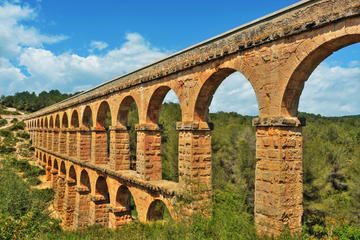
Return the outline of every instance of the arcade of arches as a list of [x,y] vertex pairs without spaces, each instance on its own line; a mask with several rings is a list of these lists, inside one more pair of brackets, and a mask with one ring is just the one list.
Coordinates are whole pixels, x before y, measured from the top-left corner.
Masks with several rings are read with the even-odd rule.
[[[194,46],[160,61],[106,83],[96,88],[34,113],[26,117],[27,127],[36,150],[35,156],[39,164],[44,167],[56,193],[54,206],[62,215],[64,225],[74,229],[96,223],[115,228],[132,220],[129,199],[133,196],[140,222],[161,218],[161,214],[152,208],[162,201],[173,217],[177,219],[201,208],[211,193],[211,125],[207,121],[208,107],[213,94],[224,79],[235,71],[242,73],[251,83],[258,101],[259,117],[253,121],[256,132],[255,222],[258,233],[277,235],[286,224],[293,232],[301,230],[302,204],[302,122],[297,117],[297,106],[305,82],[316,66],[338,49],[360,41],[360,2],[356,0],[306,0],[271,15]],[[161,153],[161,129],[158,124],[161,103],[169,90],[173,90],[178,97],[183,119],[176,126],[179,136],[178,157],[179,183],[162,180]],[[132,103],[137,105],[139,120],[137,125],[136,170],[130,170],[129,135],[126,118]],[[193,193],[193,202],[176,211],[178,204],[176,196]],[[109,110],[112,116],[109,130],[110,142],[105,129],[105,117]]]

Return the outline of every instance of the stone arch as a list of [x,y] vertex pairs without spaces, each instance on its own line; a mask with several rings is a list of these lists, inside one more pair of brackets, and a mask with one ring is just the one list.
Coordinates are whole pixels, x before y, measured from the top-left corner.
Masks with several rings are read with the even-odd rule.
[[55,207],[59,213],[63,214],[63,210],[65,211],[64,205],[64,201],[66,188],[66,175],[67,171],[66,170],[65,162],[66,161],[62,160],[60,166],[60,171],[58,175],[57,188],[56,186],[57,190],[55,197],[54,203]]
[[69,126],[68,121],[68,117],[66,112],[64,112],[62,119],[61,125],[62,123],[61,127],[64,128],[68,128]]
[[[161,106],[165,97],[170,90],[172,90],[176,93],[174,90],[167,86],[159,86],[153,93],[149,101],[147,109],[146,122],[149,123],[157,124],[159,119]],[[178,99],[180,99],[178,95],[177,94]],[[181,108],[181,104],[180,102],[180,106]]]
[[48,126],[48,119],[47,115],[44,119],[44,127],[47,128],[48,128],[49,124]]
[[44,126],[44,119],[42,117],[41,120],[40,125],[42,129]]
[[60,128],[60,118],[59,114],[56,114],[55,121],[55,128]]
[[135,206],[132,206],[132,204],[131,200],[133,199],[132,194],[130,191],[125,185],[121,185],[118,189],[116,195],[116,205],[113,212],[114,212],[115,218],[115,226],[120,226],[127,223],[131,222],[133,220],[132,215],[132,213],[133,207],[136,208],[135,202],[134,204]]
[[53,116],[50,116],[49,125],[50,128],[53,128],[54,126],[54,121]]
[[82,117],[82,124],[83,126],[88,128],[89,130],[92,126],[93,128],[92,118],[93,120],[92,116],[93,118],[92,113],[92,111],[90,107],[91,106],[86,106],[83,112]]
[[147,212],[147,218],[146,216],[147,221],[152,221],[163,220],[164,218],[164,214],[168,214],[171,217],[170,213],[167,207],[163,201],[162,200],[156,199],[150,205]]
[[52,177],[52,186],[55,193],[57,192],[57,188],[58,172],[59,172],[58,161],[55,157],[54,160],[53,164]]
[[[320,44],[310,44],[315,42],[311,39],[305,40],[303,47],[299,47],[306,55],[302,56],[291,75],[284,90],[284,93],[282,97],[281,108],[281,114],[285,116],[297,116],[297,112],[300,96],[304,87],[305,82],[320,63],[336,51],[347,46],[360,42],[360,33],[354,34],[350,34],[344,33],[343,35],[334,37],[332,39],[325,41]],[[294,59],[300,57],[298,56],[293,56]]]
[[107,183],[105,177],[101,176],[99,176],[96,182],[95,189],[95,206],[93,218],[94,222],[96,218],[96,223],[104,226],[108,226],[109,224],[109,213],[107,207],[110,202],[110,197]]
[[46,179],[47,181],[51,181],[51,176],[52,164],[52,160],[50,155],[48,158],[46,170]]
[[75,183],[75,184],[77,183],[76,172],[74,166],[75,165],[71,165],[69,169],[69,181]]
[[110,112],[110,116],[108,117],[112,118],[112,115],[110,106],[108,102],[107,101],[103,101],[100,105],[97,112],[96,117],[96,128],[95,149],[95,163],[100,164],[107,164],[109,160],[110,150],[110,130],[108,125],[106,124],[111,124],[111,120],[107,122],[106,123],[107,117],[107,113]]
[[91,186],[90,179],[88,173],[85,169],[83,169],[80,174],[80,184],[77,195],[77,200],[78,198],[76,205],[77,208],[75,212],[75,219],[74,226],[78,226],[80,228],[84,228],[90,225],[90,214],[89,216],[90,208],[90,201],[89,196],[91,192]]
[[73,110],[71,117],[71,127],[76,128],[80,127],[79,126],[79,117],[78,112],[75,108],[75,110]]
[[[117,126],[115,131],[113,131],[113,135],[119,140],[113,142],[112,149],[116,151],[112,151],[111,165],[114,170],[125,170],[129,169],[134,170],[136,169],[136,133],[134,124],[129,124],[128,119],[129,113],[134,104],[136,108],[136,113],[139,120],[139,111],[137,103],[134,97],[129,95],[122,99],[118,109],[116,121]],[[121,149],[120,152],[115,149]]]
[[[91,106],[86,106],[83,112],[82,111],[81,127],[79,143],[80,145],[78,151],[79,153],[79,159],[83,161],[86,161],[91,159],[92,138],[92,136],[91,129],[93,127],[92,118],[92,111],[90,107]],[[80,146],[82,146],[84,147],[80,147]]]
[[44,163],[42,163],[44,167],[46,167],[47,159],[46,155],[44,152],[42,162]]
[[68,178],[66,182],[67,183],[64,207],[65,211],[64,222],[66,227],[72,227],[74,219],[74,215],[76,198],[76,190],[77,180],[75,168],[72,164],[69,169],[69,173]]
[[[221,68],[215,72],[208,78],[206,80],[201,87],[196,98],[196,100],[194,108],[194,121],[201,122],[207,122],[208,120],[208,109],[211,103],[212,99],[213,96],[220,85],[226,78],[235,72],[237,72],[237,70],[232,68]],[[254,90],[255,94],[256,96],[256,92]],[[250,84],[252,83],[249,80]]]
[[66,172],[66,170],[65,161],[61,161],[60,168],[60,176],[61,174],[64,178],[66,175],[67,170]]
[[106,101],[102,101],[100,105],[97,112],[96,117],[96,127],[99,129],[105,129],[105,125],[106,115],[109,110],[110,110],[110,115],[112,115],[111,113],[111,109],[109,103]]
[[[135,99],[130,95],[128,96],[126,96],[121,102],[119,106],[117,117],[117,124],[119,124],[122,126],[126,126],[128,121],[128,114],[131,107],[131,105],[135,103],[138,110],[138,104],[137,104]],[[139,115],[139,110],[137,114]]]
[[77,128],[79,128],[79,119],[78,112],[75,108],[72,113],[70,123],[71,127],[68,132],[68,155],[71,156],[77,156],[77,147],[78,143],[77,138]]

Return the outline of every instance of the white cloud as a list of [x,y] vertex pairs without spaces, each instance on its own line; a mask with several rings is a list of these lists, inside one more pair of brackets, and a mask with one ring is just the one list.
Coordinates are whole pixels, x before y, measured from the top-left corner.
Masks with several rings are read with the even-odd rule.
[[229,112],[237,112],[244,115],[258,115],[258,107],[256,98],[255,93],[251,85],[247,79],[239,72],[235,72],[226,78],[220,85],[216,91],[213,97],[212,101],[210,105],[210,112],[216,112],[220,111]]
[[97,49],[98,50],[102,50],[108,47],[108,44],[106,42],[98,41],[92,41],[90,44],[91,50]]
[[24,47],[41,47],[45,44],[50,44],[58,42],[67,38],[63,35],[53,36],[42,34],[35,28],[21,23],[25,20],[32,20],[36,18],[36,12],[32,9],[26,6],[22,7],[18,5],[14,5],[6,2],[2,5],[0,5],[0,56],[8,58],[16,58],[19,53],[20,55]]
[[299,111],[321,114],[327,116],[333,116],[359,114],[360,112],[359,94],[360,90],[360,67],[350,67],[346,68],[337,66],[331,68],[325,61],[315,70],[306,83],[300,99],[299,107]]
[[109,51],[103,56],[91,55],[84,57],[74,54],[64,53],[57,56],[48,50],[36,48],[26,48],[20,56],[20,65],[26,69],[30,76],[25,81],[34,82],[37,90],[59,89],[63,91],[82,91],[130,71],[149,63],[150,62],[166,56],[166,54],[152,47],[138,34],[133,33],[126,36],[127,41],[120,47]]

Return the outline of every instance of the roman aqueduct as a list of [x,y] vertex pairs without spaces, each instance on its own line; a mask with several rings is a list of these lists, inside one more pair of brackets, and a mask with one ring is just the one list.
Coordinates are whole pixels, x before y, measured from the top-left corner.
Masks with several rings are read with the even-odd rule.
[[[253,122],[256,132],[255,223],[259,234],[278,234],[286,224],[293,231],[301,230],[302,206],[302,128],[305,123],[297,118],[297,107],[304,84],[314,69],[326,58],[337,50],[360,41],[360,0],[306,0],[186,49],[154,63],[105,83],[93,89],[31,114],[25,120],[35,149],[35,157],[40,165],[44,167],[56,193],[55,208],[62,214],[64,225],[71,229],[96,224],[115,227],[131,221],[131,212],[129,208],[129,200],[132,195],[141,221],[149,221],[161,217],[156,207],[160,202],[165,204],[173,218],[178,219],[187,214],[201,209],[203,201],[211,192],[211,124],[207,123],[208,108],[213,94],[224,79],[236,71],[241,72],[252,85],[258,102],[259,116]],[[178,155],[179,182],[162,180],[161,153],[161,130],[158,125],[159,113],[164,97],[172,89],[179,99],[183,121],[175,123],[179,138]],[[129,136],[127,121],[129,109],[134,102],[137,106],[139,118],[137,126],[136,170],[130,169]],[[178,196],[192,193],[194,201],[177,211]],[[107,136],[104,126],[106,113],[110,109],[112,120],[110,128],[109,155]]]

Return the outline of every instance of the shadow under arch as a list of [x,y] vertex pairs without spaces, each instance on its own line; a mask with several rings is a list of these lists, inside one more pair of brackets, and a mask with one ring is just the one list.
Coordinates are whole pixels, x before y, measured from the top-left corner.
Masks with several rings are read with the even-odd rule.
[[[154,137],[158,139],[153,142],[153,148],[160,152],[156,154],[160,160],[154,158],[153,162],[156,163],[156,167],[159,174],[155,176],[151,176],[155,179],[160,179],[178,182],[179,180],[179,156],[178,152],[179,144],[179,133],[176,129],[176,123],[182,121],[183,113],[182,104],[176,91],[170,87],[165,85],[166,86],[160,86],[154,90],[149,101],[147,109],[146,122],[154,125],[155,128],[159,127],[160,131],[153,133]],[[172,92],[179,104],[165,102],[165,97]]]
[[158,199],[155,199],[150,205],[147,212],[147,218],[146,216],[147,221],[168,220],[173,218],[172,217],[167,207],[163,201]]
[[62,119],[62,128],[68,128],[69,126],[68,121],[68,117],[66,112],[64,112]]
[[109,225],[109,212],[107,207],[110,202],[110,197],[107,183],[105,177],[101,176],[99,176],[96,182],[95,189],[95,213],[96,213],[93,217],[93,221],[100,225],[107,226]]
[[111,111],[109,103],[106,101],[102,101],[100,105],[96,114],[96,127],[99,129],[105,129],[107,115],[109,111],[110,113],[110,119],[111,117]]
[[57,188],[56,194],[55,196],[54,203],[55,207],[59,213],[63,213],[64,207],[64,203],[66,184],[66,172],[67,174],[65,163],[64,161],[61,161],[60,166],[60,171],[58,175]]
[[[146,122],[149,123],[157,124],[159,119],[160,114],[161,106],[165,98],[169,91],[173,91],[176,95],[178,99],[180,99],[179,97],[173,89],[168,86],[160,86],[153,92],[148,105],[147,110]],[[181,112],[183,112],[181,108],[181,102],[179,101]]]
[[78,128],[79,126],[79,117],[78,112],[75,108],[75,110],[73,110],[71,117],[71,127]]
[[96,116],[96,126],[95,151],[95,163],[98,164],[106,164],[109,162],[110,152],[110,127],[112,124],[112,115],[110,106],[108,102],[106,101],[102,101],[97,111]]
[[49,122],[49,127],[52,128],[54,127],[54,121],[53,116],[51,116]]
[[67,180],[66,183],[67,184],[65,201],[64,205],[66,210],[65,212],[65,216],[64,220],[65,226],[70,227],[74,226],[73,225],[74,219],[74,215],[76,199],[76,193],[77,179],[76,172],[74,166],[75,165],[71,165],[69,169],[69,175]]
[[[208,122],[209,107],[211,103],[213,96],[218,88],[224,80],[232,74],[237,72],[244,76],[241,72],[235,69],[229,68],[222,68],[212,74],[203,84],[196,98],[194,109],[194,121],[203,122]],[[250,81],[248,81],[252,87],[256,97],[257,98],[256,92],[255,92],[253,87]]]
[[82,125],[88,129],[88,130],[92,128],[90,127],[93,127],[92,112],[92,111],[90,107],[91,106],[86,106],[82,115]]
[[75,109],[74,109],[71,116],[70,125],[71,125],[70,129],[68,133],[68,142],[69,140],[68,148],[68,152],[69,156],[77,156],[77,152],[78,150],[77,145],[78,139],[77,130],[79,127],[79,115],[77,110]]
[[55,193],[57,192],[57,184],[59,169],[58,164],[58,160],[55,158],[54,157],[53,170],[52,175],[53,173],[52,180],[52,187]]
[[306,81],[319,64],[323,61],[333,53],[343,48],[356,43],[360,42],[360,33],[358,34],[350,34],[332,39],[321,44],[317,46],[312,49],[308,49],[309,51],[307,55],[299,64],[292,73],[283,95],[281,105],[281,113],[285,116],[290,116],[294,117],[297,116],[299,100]]
[[51,181],[51,180],[52,175],[51,177],[52,172],[51,174],[52,168],[52,160],[50,155],[48,158],[46,170],[46,177],[47,181]]
[[91,192],[91,185],[89,176],[86,170],[84,169],[83,169],[80,174],[80,185],[77,192],[79,201],[78,202],[78,210],[75,214],[74,226],[76,226],[81,229],[86,227],[90,225],[90,220],[91,222],[89,211],[90,213],[90,201],[89,196]]
[[115,223],[116,226],[120,226],[127,223],[131,222],[135,218],[133,217],[137,217],[136,204],[133,197],[132,193],[130,191],[125,185],[121,185],[118,189],[117,191],[116,198],[116,211],[114,211],[115,217],[116,218]]
[[59,114],[56,114],[55,121],[55,128],[58,128],[59,130],[60,126],[60,118]]
[[135,126],[139,121],[139,114],[137,102],[133,96],[129,95],[124,98],[121,102],[118,109],[117,118],[117,123],[122,131],[118,133],[118,137],[122,139],[123,142],[127,142],[127,145],[123,146],[118,146],[122,148],[121,152],[122,152],[121,156],[119,160],[116,164],[115,169],[119,169],[123,170],[125,169],[136,170],[136,151],[137,143]]

